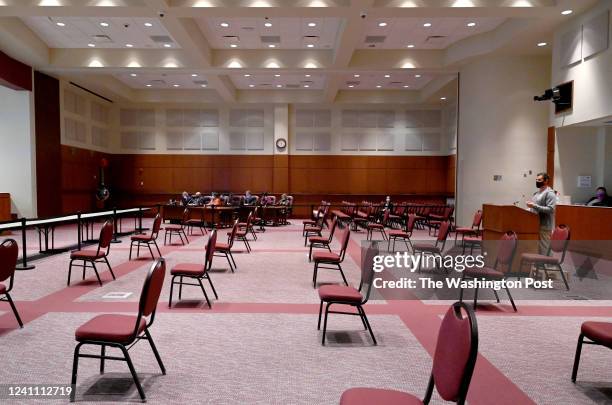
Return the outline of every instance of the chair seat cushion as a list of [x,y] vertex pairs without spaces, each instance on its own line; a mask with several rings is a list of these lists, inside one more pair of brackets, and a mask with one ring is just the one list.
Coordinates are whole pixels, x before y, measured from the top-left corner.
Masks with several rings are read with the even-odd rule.
[[324,262],[339,263],[340,261],[340,256],[334,253],[330,252],[317,252],[313,254],[313,260],[316,262]]
[[305,228],[305,232],[320,232],[322,229],[322,227],[318,226],[308,226]]
[[152,239],[151,235],[147,234],[138,234],[140,235],[135,235],[131,236],[131,240],[138,241],[151,241]]
[[341,301],[354,303],[361,302],[363,298],[360,292],[354,288],[346,286],[338,285],[324,285],[318,289],[319,296],[322,301]]
[[171,269],[171,275],[177,275],[196,276],[204,274],[204,267],[202,264],[190,263],[180,263],[176,265]]
[[[137,317],[131,315],[109,314],[96,316],[78,328],[75,333],[75,337],[77,341],[91,340],[112,342],[119,343],[130,343],[136,326]],[[139,323],[138,333],[142,332],[145,328],[146,324],[144,317]]]
[[581,329],[581,333],[594,342],[608,346],[612,346],[612,323],[606,322],[599,322],[587,321],[582,324]]
[[388,233],[390,237],[401,238],[409,238],[410,235],[407,233],[401,230],[393,230]]
[[316,223],[316,221],[312,220],[306,220],[302,221],[302,224],[305,225],[315,225]]
[[475,268],[466,268],[464,271],[465,275],[474,278],[483,278],[481,277],[492,279],[504,279],[504,273],[491,267],[486,267],[481,268],[473,267]]
[[191,224],[190,225],[196,224],[198,225],[203,224],[203,221],[198,219],[190,219],[184,222],[187,224]]
[[467,243],[476,244],[481,244],[482,242],[482,238],[477,236],[475,237],[465,237],[463,241]]
[[416,251],[419,251],[435,253],[440,253],[440,248],[437,246],[432,244],[424,243],[414,243],[412,248]]
[[[247,233],[247,231],[245,230],[237,230],[235,234],[236,237],[240,237],[242,238],[246,237]],[[228,233],[228,235],[231,235],[231,233]]]
[[340,400],[340,405],[371,405],[375,404],[396,405],[412,405],[423,404],[423,402],[417,397],[407,393],[393,390],[372,388],[352,388],[343,393]]
[[457,233],[476,233],[476,231],[474,228],[464,227],[459,227],[455,229],[456,234]]
[[166,225],[165,228],[166,231],[177,231],[182,229],[182,226],[180,225],[172,224],[168,224],[170,225]]
[[222,251],[229,251],[230,249],[230,248],[229,244],[225,243],[216,243],[215,246],[215,250]]
[[92,260],[104,257],[105,255],[104,251],[99,252],[96,250],[77,250],[71,252],[70,257],[72,259],[79,259]]
[[328,237],[316,236],[312,236],[314,237],[309,237],[309,239],[308,239],[310,243],[325,244],[329,244],[329,239]]
[[4,294],[6,291],[6,286],[4,284],[0,283],[0,294]]
[[369,225],[368,223],[368,228],[371,229],[384,229],[384,225],[379,223],[370,223]]
[[445,220],[445,216],[436,214],[430,214],[429,217],[436,220],[440,221],[441,220]]
[[559,263],[559,259],[555,257],[538,254],[530,253],[525,253],[521,255],[521,260],[524,261],[536,263],[554,264],[558,264]]

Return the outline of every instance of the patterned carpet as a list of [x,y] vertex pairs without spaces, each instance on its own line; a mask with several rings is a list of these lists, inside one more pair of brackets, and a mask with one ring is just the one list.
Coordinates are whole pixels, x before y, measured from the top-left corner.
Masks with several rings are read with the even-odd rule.
[[[167,375],[162,375],[146,341],[137,345],[130,351],[150,404],[337,404],[344,389],[356,386],[384,387],[408,391],[420,397],[424,394],[441,317],[450,301],[371,301],[365,308],[380,345],[373,347],[358,318],[330,315],[328,345],[323,348],[317,328],[318,296],[311,284],[312,270],[300,232],[300,220],[293,225],[269,229],[252,242],[253,253],[235,253],[238,269],[232,274],[224,258],[214,258],[212,277],[220,297],[209,310],[198,288],[185,288],[183,302],[169,310],[167,303],[170,276],[166,277],[152,334],[167,369]],[[501,305],[484,305],[478,313],[480,353],[468,398],[470,404],[586,404],[612,402],[612,364],[609,349],[586,346],[577,384],[572,384],[569,377],[580,323],[587,319],[612,320],[608,301],[541,301],[521,301],[516,315],[504,300]],[[150,258],[128,261],[129,242],[123,237],[123,243],[111,245],[110,260],[118,280],[113,282],[107,270],[100,273],[105,284],[100,288],[91,270],[84,282],[75,270],[71,287],[66,287],[69,258],[66,253],[35,260],[36,270],[17,272],[13,295],[26,326],[19,330],[6,302],[0,305],[0,336],[3,364],[0,375],[3,384],[69,384],[76,327],[99,313],[134,313],[144,275],[151,263]],[[141,402],[124,363],[108,361],[105,375],[99,375],[96,360],[81,359],[76,400],[85,403]],[[177,244],[161,247],[169,267],[179,262],[202,262],[205,237],[193,236],[187,246]],[[359,282],[360,242],[366,234],[353,232],[344,270],[352,285]],[[69,246],[74,242],[75,228],[63,227],[56,232],[56,246]],[[342,282],[338,272],[321,270],[319,284]],[[131,293],[125,299],[109,298],[108,293]],[[37,235],[28,235],[31,245],[37,247]],[[419,232],[418,238],[427,239],[426,232]],[[432,403],[442,403],[436,393]],[[27,399],[27,403],[49,402]],[[1,402],[21,403],[1,398]],[[244,250],[239,241],[236,250]]]

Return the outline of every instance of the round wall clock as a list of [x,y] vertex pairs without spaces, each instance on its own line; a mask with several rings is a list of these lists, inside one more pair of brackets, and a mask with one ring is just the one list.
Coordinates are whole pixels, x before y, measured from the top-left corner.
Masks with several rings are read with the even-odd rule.
[[276,144],[277,148],[282,149],[283,149],[287,146],[287,142],[284,138],[280,138],[276,140]]

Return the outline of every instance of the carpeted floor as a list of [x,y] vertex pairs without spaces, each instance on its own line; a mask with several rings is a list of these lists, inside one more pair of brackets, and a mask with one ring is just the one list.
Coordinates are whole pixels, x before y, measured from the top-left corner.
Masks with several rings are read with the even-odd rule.
[[[185,287],[183,301],[168,309],[169,273],[166,277],[152,334],[168,372],[162,376],[146,341],[135,346],[131,353],[150,404],[337,404],[343,390],[356,386],[384,387],[409,391],[422,398],[429,377],[431,360],[442,315],[452,301],[428,300],[399,301],[382,299],[369,302],[365,308],[380,345],[374,346],[357,317],[330,315],[327,347],[320,346],[321,332],[317,331],[318,295],[311,285],[312,271],[300,232],[302,223],[296,220],[293,225],[269,229],[252,242],[253,252],[247,255],[241,242],[236,243],[237,272],[231,273],[225,258],[215,258],[211,277],[220,296],[209,310],[198,288]],[[478,312],[480,352],[468,399],[471,404],[584,404],[612,402],[612,353],[607,349],[585,346],[578,384],[572,384],[569,377],[580,324],[586,319],[612,320],[608,301],[519,301],[519,313],[514,313],[502,294],[502,304],[495,304],[483,293],[484,304]],[[71,287],[66,286],[69,258],[68,252],[35,260],[35,270],[17,272],[13,295],[26,326],[19,330],[6,302],[0,305],[0,336],[3,365],[0,369],[1,384],[69,384],[76,327],[99,313],[135,313],[142,282],[152,260],[142,251],[139,260],[128,261],[129,243],[125,237],[122,243],[112,245],[110,257],[117,281],[100,265],[104,285],[100,287],[90,270],[84,282],[79,271],[73,271]],[[100,376],[96,360],[81,359],[76,399],[84,403],[140,402],[125,363],[107,362],[107,372]],[[192,236],[188,245],[160,246],[169,268],[180,262],[202,262],[206,237]],[[351,285],[359,283],[360,243],[366,234],[353,232],[344,268]],[[56,232],[56,247],[74,244],[76,229],[66,226]],[[331,270],[320,270],[319,284],[342,282],[339,274]],[[27,234],[33,254],[37,249],[37,234]],[[417,238],[428,239],[427,233],[419,230]],[[126,298],[112,298],[113,293],[126,293]],[[442,403],[436,393],[433,403]],[[27,403],[48,402],[27,399]],[[1,402],[20,403],[1,398]]]

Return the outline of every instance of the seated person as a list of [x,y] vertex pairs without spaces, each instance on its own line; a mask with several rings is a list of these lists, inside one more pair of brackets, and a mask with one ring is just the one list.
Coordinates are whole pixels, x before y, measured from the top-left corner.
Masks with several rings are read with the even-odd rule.
[[608,195],[605,187],[598,187],[596,191],[596,195],[589,200],[588,199],[587,206],[604,207],[612,207],[612,197]]
[[218,193],[214,193],[213,191],[212,195],[212,199],[210,203],[210,205],[216,206],[220,206],[224,204],[223,203]]
[[224,205],[229,205],[230,199],[230,195],[226,193],[222,193],[220,197],[223,206]]
[[196,192],[196,193],[193,197],[189,205],[193,206],[197,206],[202,205],[202,196],[200,192]]
[[288,197],[286,193],[283,193],[277,203],[277,205],[284,206],[288,206],[290,202]]
[[183,206],[187,206],[192,200],[192,198],[187,191],[183,191],[181,197],[181,203]]
[[252,195],[250,190],[247,190],[245,193],[244,200],[244,204],[247,205],[254,205],[257,201],[257,200],[256,196]]
[[391,202],[391,198],[390,196],[386,196],[385,203],[384,201],[383,207],[383,211],[388,209],[391,210],[393,209],[393,203]]

